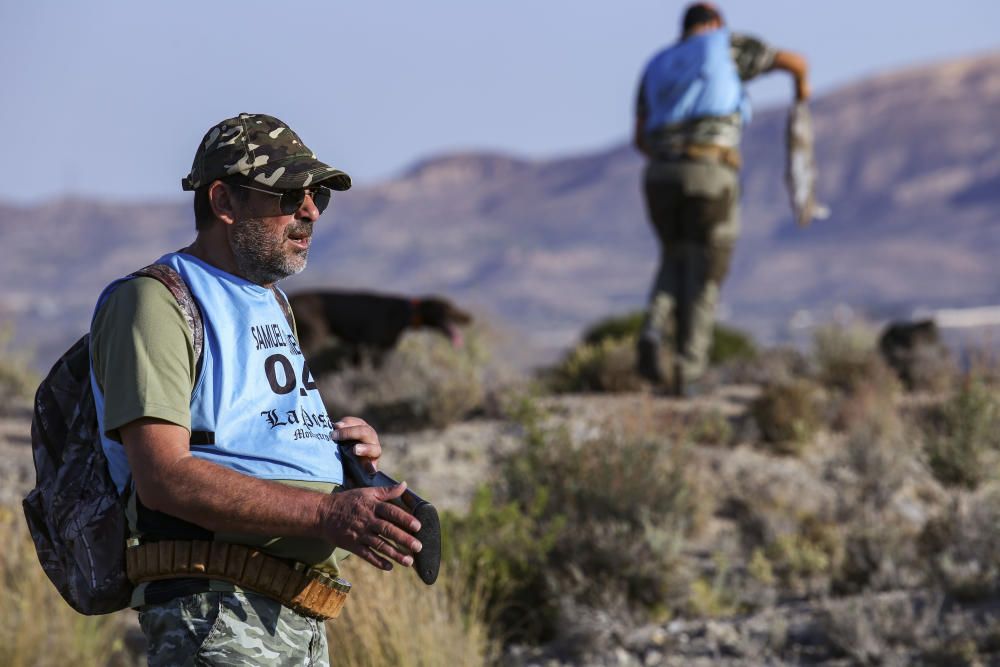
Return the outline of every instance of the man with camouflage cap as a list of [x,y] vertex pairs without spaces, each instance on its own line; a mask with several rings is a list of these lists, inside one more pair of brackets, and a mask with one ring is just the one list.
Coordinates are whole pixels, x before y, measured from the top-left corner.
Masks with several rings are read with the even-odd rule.
[[738,211],[741,131],[751,114],[743,83],[771,70],[785,70],[793,75],[798,100],[808,99],[807,65],[800,55],[776,49],[749,35],[731,34],[724,25],[720,10],[710,3],[690,4],[683,17],[681,40],[654,55],[644,69],[637,94],[633,145],[649,160],[644,175],[644,190],[649,216],[661,246],[660,266],[649,297],[649,306],[638,344],[638,373],[658,386],[666,381],[659,361],[662,338],[672,338],[673,364],[671,391],[683,396],[705,370],[719,294],[739,230]]
[[334,491],[345,480],[336,441],[357,441],[353,452],[374,467],[382,452],[376,432],[360,418],[330,419],[299,349],[286,300],[273,284],[305,268],[314,225],[334,192],[350,188],[350,176],[318,160],[287,125],[270,115],[239,114],[208,130],[182,188],[193,191],[197,234],[192,244],[155,262],[184,282],[203,321],[193,326],[188,305],[159,278],[131,276],[112,283],[99,298],[91,328],[92,385],[111,476],[127,499],[130,530],[129,577],[136,585],[132,601],[149,644],[149,664],[329,664],[323,619],[335,615],[343,601],[346,585],[337,579],[339,557],[350,551],[381,570],[410,565],[419,548],[417,520],[389,501],[401,495],[405,486]]

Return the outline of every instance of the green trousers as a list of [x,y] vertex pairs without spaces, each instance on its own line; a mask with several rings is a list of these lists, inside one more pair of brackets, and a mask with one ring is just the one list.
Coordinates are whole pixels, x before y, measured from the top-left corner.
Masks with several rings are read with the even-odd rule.
[[[736,169],[714,162],[688,160],[654,161],[647,165],[644,176],[644,190],[649,218],[660,243],[660,264],[651,289],[647,314],[640,337],[640,365],[650,360],[650,350],[658,350],[664,341],[668,341],[674,356],[674,374],[682,376],[680,382],[698,379],[705,370],[714,327],[715,313],[722,283],[728,271],[733,248],[739,232],[739,175]],[[650,369],[640,367],[641,374],[651,378]]]

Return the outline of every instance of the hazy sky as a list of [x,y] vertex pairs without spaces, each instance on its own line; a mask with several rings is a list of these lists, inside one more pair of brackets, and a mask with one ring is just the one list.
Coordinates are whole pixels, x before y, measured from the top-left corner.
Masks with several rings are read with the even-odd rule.
[[[197,142],[211,124],[242,111],[271,113],[288,122],[323,159],[350,172],[359,185],[387,177],[419,158],[462,149],[492,149],[538,157],[577,153],[623,141],[630,130],[633,94],[639,70],[651,52],[675,38],[682,2],[662,0],[487,0],[238,2],[179,0],[169,2],[0,0],[0,126],[5,128],[0,169],[0,199],[26,203],[67,192],[121,199],[180,197],[179,179],[187,173]],[[732,0],[721,5],[731,26],[808,55],[817,94],[874,72],[999,48],[1000,2],[993,0],[914,1],[910,0]],[[750,90],[759,107],[790,98],[790,83],[780,80],[755,83]]]

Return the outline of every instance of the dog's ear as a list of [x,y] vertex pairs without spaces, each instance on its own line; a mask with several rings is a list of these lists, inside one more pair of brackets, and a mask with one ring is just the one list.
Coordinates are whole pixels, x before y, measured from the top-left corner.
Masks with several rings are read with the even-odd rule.
[[460,309],[449,302],[446,303],[448,309],[447,318],[451,323],[464,326],[472,323],[473,319],[472,315]]
[[453,305],[449,300],[438,297],[426,297],[419,300],[420,318],[423,326],[435,329],[441,333],[451,341],[454,346],[461,347],[464,341],[459,327],[472,323],[472,316]]
[[438,297],[423,297],[418,302],[420,320],[424,326],[442,328],[451,325],[465,325],[472,322],[472,316],[452,304],[449,300]]

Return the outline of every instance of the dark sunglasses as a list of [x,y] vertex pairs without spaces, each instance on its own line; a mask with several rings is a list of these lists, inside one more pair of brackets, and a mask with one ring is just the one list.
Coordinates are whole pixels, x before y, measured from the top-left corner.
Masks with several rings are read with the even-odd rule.
[[282,215],[291,215],[297,212],[303,204],[306,194],[310,195],[317,210],[322,213],[330,203],[332,191],[324,186],[320,186],[279,191],[274,191],[238,183],[239,187],[279,197],[279,207]]

